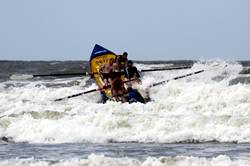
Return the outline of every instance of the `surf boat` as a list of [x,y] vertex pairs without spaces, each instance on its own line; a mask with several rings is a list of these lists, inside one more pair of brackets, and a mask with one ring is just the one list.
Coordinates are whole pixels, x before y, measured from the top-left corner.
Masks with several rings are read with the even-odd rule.
[[[117,55],[111,51],[101,46],[96,44],[94,47],[94,48],[90,57],[89,64],[89,70],[93,77],[92,77],[95,81],[99,88],[100,90],[101,88],[102,102],[104,103],[108,100],[113,100],[114,102],[114,98],[112,95],[111,90],[111,86],[106,86],[102,75],[101,70],[103,66],[109,63],[110,59],[114,59],[112,60],[115,61],[118,55]],[[128,88],[127,91],[127,93],[125,94],[128,102],[138,102],[145,103],[145,100],[141,95],[136,89]],[[132,81],[133,80],[125,80],[125,74],[124,72],[119,75],[120,78],[123,82],[124,83]]]

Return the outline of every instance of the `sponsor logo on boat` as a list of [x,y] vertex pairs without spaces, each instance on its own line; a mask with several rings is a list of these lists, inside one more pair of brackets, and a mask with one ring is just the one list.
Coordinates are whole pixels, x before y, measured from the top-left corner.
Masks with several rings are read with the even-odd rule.
[[102,50],[95,52],[95,56],[97,54],[103,53],[106,53],[108,51],[106,50]]

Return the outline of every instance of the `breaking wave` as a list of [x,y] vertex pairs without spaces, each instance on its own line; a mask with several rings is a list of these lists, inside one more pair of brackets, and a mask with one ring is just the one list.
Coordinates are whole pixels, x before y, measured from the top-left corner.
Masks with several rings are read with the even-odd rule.
[[[146,104],[136,103],[131,104],[125,103],[108,102],[107,104],[102,104],[98,103],[100,97],[98,92],[91,93],[74,98],[57,102],[52,100],[77,93],[97,87],[96,85],[87,78],[76,78],[72,79],[7,81],[0,83],[0,137],[7,137],[16,142],[43,143],[57,143],[80,142],[102,143],[109,142],[143,142],[147,143],[151,142],[162,143],[187,142],[207,142],[211,141],[226,142],[250,142],[250,84],[239,84],[229,85],[230,80],[236,78],[242,69],[241,65],[233,62],[215,61],[208,62],[198,62],[190,69],[171,71],[162,71],[145,73],[142,78],[142,84],[136,87],[143,92],[147,87],[153,83],[165,80],[199,70],[205,69],[205,72],[185,78],[169,82],[165,84],[151,88],[149,92],[152,101]],[[232,161],[225,157],[221,157],[209,160],[209,159],[181,157],[170,159],[174,164],[186,159],[188,163],[196,162],[207,163],[214,163],[215,160],[220,160],[231,163],[240,161]],[[136,64],[140,69],[152,67],[152,65]],[[161,159],[148,159],[143,162],[161,162]],[[18,160],[13,162],[32,162],[37,162],[34,160]],[[121,159],[121,162],[134,162],[132,159]],[[65,162],[80,163],[86,161],[62,161]],[[135,164],[142,165],[139,161],[135,161]],[[102,160],[109,160],[107,157]]]
[[108,166],[112,165],[121,166],[127,165],[134,166],[141,166],[154,165],[161,166],[165,165],[178,166],[180,165],[185,166],[191,166],[195,165],[204,166],[210,166],[233,165],[237,165],[246,166],[250,165],[250,160],[248,159],[237,159],[233,160],[231,159],[227,156],[222,155],[214,158],[192,157],[179,156],[175,157],[162,157],[158,158],[150,157],[144,160],[135,159],[131,158],[111,158],[103,156],[92,154],[86,159],[75,159],[67,160],[51,161],[47,161],[32,159],[22,159],[4,160],[0,161],[0,165],[5,166],[11,165],[14,166],[37,166],[35,165],[44,166],[54,166],[65,165],[69,166],[96,165]]

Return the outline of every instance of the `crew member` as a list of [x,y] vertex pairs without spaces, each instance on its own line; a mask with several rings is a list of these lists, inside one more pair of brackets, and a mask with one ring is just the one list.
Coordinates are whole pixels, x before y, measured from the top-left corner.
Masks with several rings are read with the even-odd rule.
[[122,77],[116,77],[116,78],[112,80],[111,87],[111,92],[112,96],[116,101],[120,101],[125,102],[127,101],[125,97],[126,90],[124,84],[124,83],[121,78]]
[[140,77],[140,75],[136,67],[134,65],[133,67],[133,62],[132,60],[128,60],[127,63],[127,65],[125,69],[125,75],[126,79],[130,80],[130,81],[126,83],[127,91],[128,95],[127,99],[129,103],[136,102],[146,103],[145,99],[142,96],[137,90],[132,88],[132,85],[134,81],[139,82],[141,82]]
[[124,96],[125,92],[126,92],[123,81],[121,79],[121,75],[125,72],[120,68],[120,64],[117,57],[116,60],[112,59],[109,60],[109,63],[104,65],[101,70],[102,77],[104,81],[105,85],[106,86],[110,85],[111,87],[111,94],[113,98],[117,101],[127,102]]
[[121,55],[117,55],[116,58],[114,65],[113,63],[112,75],[111,92],[112,95],[115,100],[118,101],[126,102],[126,100],[125,95],[126,91],[123,80],[122,81],[121,77],[124,73],[125,66],[122,66],[122,60],[123,60]]
[[127,65],[128,60],[127,55],[128,57],[128,53],[127,52],[123,52],[123,53],[120,57],[120,62],[121,68],[125,69]]
[[[101,67],[100,72],[104,83],[104,87],[103,88],[109,87],[107,86],[110,85],[112,81],[112,77],[111,79],[110,74],[111,73],[113,69],[113,65],[115,61],[113,58],[110,58],[108,62],[108,63],[105,64]],[[108,98],[103,90],[100,92],[101,96],[101,103],[104,103],[102,104],[106,103],[107,99],[108,101]]]
[[108,63],[103,65],[100,71],[102,76],[102,78],[106,87],[107,86],[110,84],[111,84],[112,80],[112,74],[113,70],[114,66],[113,68],[115,61],[115,59],[111,58],[110,58]]
[[140,75],[136,67],[134,66],[133,65],[133,61],[132,60],[128,60],[127,65],[125,69],[125,77],[128,79],[139,79],[140,77]]

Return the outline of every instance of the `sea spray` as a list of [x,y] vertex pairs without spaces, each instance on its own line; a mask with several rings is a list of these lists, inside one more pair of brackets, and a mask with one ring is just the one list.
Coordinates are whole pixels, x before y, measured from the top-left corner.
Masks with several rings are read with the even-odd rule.
[[[78,78],[71,79],[43,80],[10,81],[2,82],[0,87],[5,87],[0,93],[1,114],[5,116],[0,119],[0,123],[5,124],[0,126],[1,135],[11,137],[17,142],[44,143],[90,142],[150,142],[163,143],[186,142],[205,142],[209,141],[230,142],[250,142],[249,120],[250,110],[250,85],[246,84],[241,84],[229,85],[230,80],[236,77],[242,68],[238,63],[230,63],[222,61],[214,62],[198,62],[190,69],[171,71],[162,71],[149,73],[145,73],[142,77],[142,84],[138,86],[140,90],[143,90],[149,85],[156,82],[170,79],[177,76],[203,69],[207,70],[206,72],[193,76],[173,81],[167,83],[150,89],[150,96],[152,101],[146,104],[136,103],[131,104],[125,103],[108,102],[104,105],[99,103],[100,94],[96,92],[70,99],[54,103],[54,99],[88,90],[96,87],[95,83],[87,82],[87,78],[82,79]],[[67,86],[58,86],[58,84],[67,84],[71,81],[76,81],[80,83]],[[138,64],[138,69],[149,68],[149,65]]]

